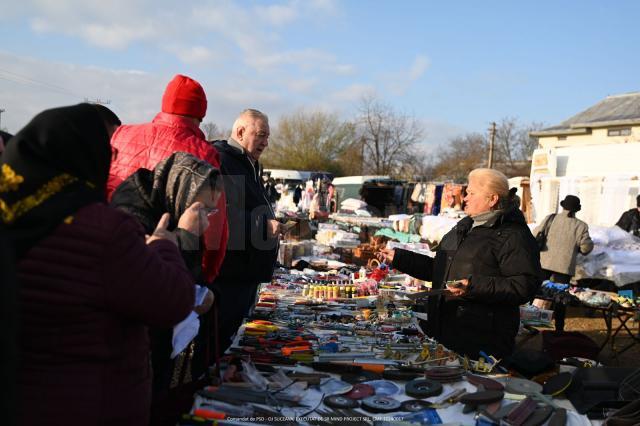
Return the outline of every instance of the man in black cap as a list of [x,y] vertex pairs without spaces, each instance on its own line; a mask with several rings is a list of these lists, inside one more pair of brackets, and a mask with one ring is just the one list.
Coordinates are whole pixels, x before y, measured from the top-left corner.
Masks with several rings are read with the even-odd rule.
[[[544,278],[557,283],[569,284],[571,278],[575,273],[576,260],[578,252],[585,255],[593,251],[593,242],[589,236],[588,225],[575,217],[575,213],[581,210],[580,198],[573,195],[567,195],[560,203],[564,211],[547,216],[539,226],[533,231],[533,235],[537,235],[549,221],[547,236],[546,249],[541,251],[540,258]],[[556,306],[556,330],[564,330],[564,306]]]
[[640,237],[640,194],[636,198],[636,205],[638,206],[625,212],[624,212],[616,224],[619,227],[627,232],[633,233],[632,234],[637,237]]

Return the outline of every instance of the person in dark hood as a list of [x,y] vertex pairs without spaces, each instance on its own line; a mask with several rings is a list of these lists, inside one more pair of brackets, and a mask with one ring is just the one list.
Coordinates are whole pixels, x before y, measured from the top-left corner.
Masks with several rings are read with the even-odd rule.
[[195,294],[193,280],[178,251],[173,233],[167,230],[168,216],[163,216],[146,241],[144,232],[135,219],[106,205],[106,186],[111,160],[111,151],[107,129],[98,111],[89,103],[43,111],[14,136],[0,160],[0,230],[8,239],[17,262],[18,298],[20,312],[17,417],[20,425],[68,425],[71,415],[86,425],[148,425],[151,390],[147,326],[170,327],[182,321],[193,309]]
[[501,173],[492,169],[475,169],[469,175],[469,183],[464,201],[467,216],[445,235],[436,249],[435,260],[428,256],[399,249],[383,249],[379,256],[398,270],[420,279],[431,281],[434,289],[448,289],[447,293],[429,297],[428,310],[427,334],[433,337],[450,349],[477,360],[480,350],[499,358],[512,354],[515,344],[515,338],[519,328],[519,305],[531,301],[541,283],[541,271],[538,246],[526,223],[523,215],[510,198],[507,178]]
[[113,135],[119,126],[122,124],[118,116],[111,110],[105,106],[101,104],[90,104],[95,108],[102,119],[105,126],[110,140]]

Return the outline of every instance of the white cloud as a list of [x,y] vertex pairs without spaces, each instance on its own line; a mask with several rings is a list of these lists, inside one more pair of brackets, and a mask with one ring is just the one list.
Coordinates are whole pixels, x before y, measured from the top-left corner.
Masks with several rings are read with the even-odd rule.
[[335,0],[308,0],[308,3],[311,9],[315,11],[319,11],[324,13],[328,15],[332,15],[334,16],[339,14],[340,8]]
[[427,69],[429,65],[429,62],[426,56],[422,55],[417,55],[409,71],[408,75],[410,80],[414,81],[421,77]]
[[[230,1],[202,2],[195,0],[184,0],[178,3],[165,0],[112,0],[105,2],[86,0],[23,0],[21,7],[12,7],[3,19],[27,18],[34,32],[43,33],[62,34],[79,39],[89,45],[107,49],[122,50],[142,42],[171,53],[184,63],[190,64],[208,62],[214,57],[210,52],[222,50],[228,57],[222,59],[217,52],[217,59],[240,61],[259,72],[275,70],[292,65],[301,70],[314,70],[333,75],[352,75],[355,71],[354,65],[341,63],[333,54],[312,47],[297,49],[284,49],[281,33],[284,26],[297,23],[311,24],[338,15],[339,9],[337,2],[325,0],[304,1],[292,0],[267,5],[249,6]],[[195,46],[179,49],[167,49],[166,45]],[[225,43],[228,48],[220,49]]]
[[334,92],[329,95],[329,99],[340,102],[347,102],[351,103],[358,102],[365,96],[375,95],[376,91],[374,87],[370,85],[360,84],[352,84],[340,90]]
[[277,26],[281,26],[293,22],[298,16],[299,12],[293,2],[292,2],[287,5],[281,5],[257,6],[255,10],[257,15],[264,19],[272,25]]
[[417,54],[409,69],[387,74],[383,78],[386,82],[387,89],[394,95],[401,96],[405,94],[412,84],[423,76],[430,64],[428,59],[425,55]]
[[425,145],[429,145],[433,148],[446,145],[451,139],[466,133],[470,131],[459,125],[436,119],[422,119],[420,121],[425,131]]
[[2,125],[14,133],[23,126],[36,114],[44,109],[83,102],[85,98],[92,100],[98,99],[111,101],[110,107],[126,122],[138,122],[150,120],[159,109],[161,96],[167,78],[133,70],[112,70],[90,66],[83,66],[47,61],[0,52],[0,61],[3,65],[0,71],[0,108],[7,109],[2,118]]
[[175,44],[167,45],[166,50],[174,54],[183,62],[189,64],[201,64],[213,61],[218,56],[210,49],[203,46],[187,46]]
[[311,78],[313,79],[296,79],[290,80],[287,84],[288,89],[295,93],[305,94],[309,94],[313,89],[317,87],[318,83],[317,79]]
[[153,27],[150,23],[145,23],[134,28],[121,25],[113,25],[91,24],[86,25],[81,28],[80,32],[85,39],[91,44],[101,47],[116,49],[124,49],[133,42],[152,38],[155,34]]

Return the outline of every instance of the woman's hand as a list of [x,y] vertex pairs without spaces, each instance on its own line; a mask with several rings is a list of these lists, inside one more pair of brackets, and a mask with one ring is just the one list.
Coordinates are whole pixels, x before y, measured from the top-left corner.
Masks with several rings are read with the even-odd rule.
[[466,295],[469,283],[468,279],[464,279],[460,280],[456,280],[454,285],[446,284],[447,289],[449,290],[450,296],[456,297],[460,297]]
[[276,238],[283,234],[283,226],[279,221],[272,219],[271,219],[266,222],[267,228],[267,235],[271,238]]
[[376,255],[376,256],[380,261],[385,263],[388,265],[392,264],[395,255],[395,251],[394,249],[382,248]]
[[197,236],[201,236],[209,226],[208,213],[203,203],[198,201],[189,206],[181,216],[177,227],[189,232]]
[[208,289],[207,288],[207,292],[203,300],[202,304],[199,305],[194,308],[194,311],[199,315],[201,315],[209,311],[214,301],[214,295],[212,291]]
[[156,228],[151,236],[146,236],[146,243],[147,245],[156,240],[160,240],[162,239],[170,241],[177,245],[177,239],[174,233],[167,230],[170,220],[170,216],[168,213],[164,213],[160,219]]

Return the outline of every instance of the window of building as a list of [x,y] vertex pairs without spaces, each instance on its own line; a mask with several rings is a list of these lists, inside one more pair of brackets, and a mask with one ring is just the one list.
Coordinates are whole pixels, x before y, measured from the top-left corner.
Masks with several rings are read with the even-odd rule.
[[557,140],[558,139],[559,141],[563,141],[568,139],[567,138],[566,136],[558,136]]
[[631,128],[619,128],[615,129],[608,129],[608,136],[627,136],[631,135]]

